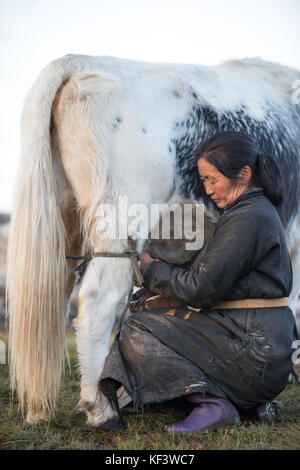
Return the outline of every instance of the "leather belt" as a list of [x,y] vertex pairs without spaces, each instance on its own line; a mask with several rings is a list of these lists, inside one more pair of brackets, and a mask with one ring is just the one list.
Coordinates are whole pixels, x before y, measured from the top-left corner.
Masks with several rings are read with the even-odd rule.
[[[282,298],[264,299],[242,299],[238,300],[226,301],[222,300],[212,307],[210,307],[211,310],[220,309],[237,309],[279,307],[289,306],[289,297],[283,297]],[[174,300],[168,299],[160,295],[156,295],[147,299],[145,303],[145,309],[148,310],[155,308],[172,307],[179,307],[184,306],[188,308],[193,310],[200,311],[202,308],[197,308],[191,307],[187,305],[183,302],[179,300]]]
[[248,299],[228,301],[221,301],[216,304],[212,309],[225,309],[246,308],[257,308],[280,307],[289,306],[289,297],[281,297],[283,298],[263,299]]
[[186,306],[186,304],[185,303],[180,301],[181,300],[171,300],[164,297],[160,295],[156,295],[147,299],[145,302],[145,309],[148,310],[155,308],[171,307],[175,307]]

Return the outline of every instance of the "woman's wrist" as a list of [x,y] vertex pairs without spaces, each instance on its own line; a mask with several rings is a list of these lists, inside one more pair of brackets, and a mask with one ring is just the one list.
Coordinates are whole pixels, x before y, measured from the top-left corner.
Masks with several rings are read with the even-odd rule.
[[140,257],[139,255],[140,261],[140,269],[142,273],[144,273],[143,272],[149,263],[150,264],[154,259],[146,252],[141,252]]

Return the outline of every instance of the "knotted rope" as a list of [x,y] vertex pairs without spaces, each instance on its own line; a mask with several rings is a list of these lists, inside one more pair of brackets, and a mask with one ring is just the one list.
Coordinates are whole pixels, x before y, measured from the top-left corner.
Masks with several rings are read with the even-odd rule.
[[131,247],[127,249],[122,252],[92,252],[88,255],[80,256],[67,255],[66,257],[67,259],[84,260],[80,264],[76,266],[75,272],[80,271],[92,258],[96,257],[119,258],[128,258],[131,260],[136,281],[136,285],[140,287],[143,285],[144,280],[141,272],[138,265],[139,254],[134,248],[134,241],[130,238],[128,238],[128,242]]

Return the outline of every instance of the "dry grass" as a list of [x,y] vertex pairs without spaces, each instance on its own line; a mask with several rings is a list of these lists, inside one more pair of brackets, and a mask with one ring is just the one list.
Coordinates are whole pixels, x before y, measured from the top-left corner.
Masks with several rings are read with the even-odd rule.
[[[205,432],[190,436],[181,436],[163,433],[164,425],[172,422],[183,417],[182,412],[159,405],[146,408],[144,415],[124,414],[127,427],[125,432],[106,432],[99,429],[90,429],[85,425],[85,416],[74,411],[79,398],[79,377],[76,367],[76,356],[73,332],[68,332],[68,340],[72,371],[66,370],[58,405],[58,411],[56,419],[47,424],[42,424],[32,428],[25,424],[18,409],[17,400],[11,400],[9,388],[8,367],[0,364],[0,449],[29,449],[102,450],[211,450],[259,450],[276,449],[285,450],[300,449],[300,386],[296,384],[287,386],[279,398],[283,403],[283,407],[279,414],[276,425],[265,425],[248,422],[244,422],[241,426],[229,429]],[[0,338],[7,343],[7,337],[6,333],[0,333]]]

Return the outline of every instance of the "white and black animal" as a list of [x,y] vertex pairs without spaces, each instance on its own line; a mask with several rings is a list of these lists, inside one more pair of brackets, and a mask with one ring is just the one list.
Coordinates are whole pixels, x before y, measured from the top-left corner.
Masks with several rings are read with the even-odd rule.
[[[207,201],[202,184],[197,174],[196,151],[203,140],[221,130],[237,130],[254,136],[263,150],[276,157],[285,185],[286,233],[294,270],[294,283],[290,306],[294,308],[300,288],[300,221],[299,206],[300,184],[300,107],[292,102],[293,83],[300,78],[300,71],[258,59],[226,62],[219,66],[207,67],[196,65],[145,63],[108,57],[68,55],[53,62],[42,71],[27,97],[22,117],[22,158],[16,188],[8,257],[8,280],[10,315],[10,349],[12,384],[17,387],[21,406],[28,402],[27,421],[33,423],[53,415],[63,365],[66,305],[74,284],[74,269],[76,261],[66,260],[66,254],[81,255],[92,249],[96,252],[121,252],[128,248],[128,239],[102,240],[99,208],[103,203],[117,204],[120,196],[127,196],[128,204],[141,203],[150,208],[151,204],[185,200]],[[109,347],[110,334],[115,321],[124,309],[133,284],[132,263],[126,258],[99,258],[91,260],[81,281],[79,296],[79,312],[75,321],[78,353],[81,371],[81,406],[87,413],[88,423],[97,426],[107,422],[114,414],[105,397],[98,395],[98,382]],[[137,241],[137,250],[141,252],[144,242],[134,230],[126,234]]]

